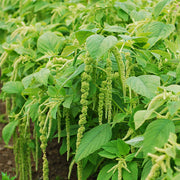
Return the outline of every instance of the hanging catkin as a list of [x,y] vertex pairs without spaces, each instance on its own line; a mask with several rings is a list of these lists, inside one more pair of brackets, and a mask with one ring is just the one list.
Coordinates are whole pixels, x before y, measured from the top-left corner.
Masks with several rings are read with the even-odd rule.
[[41,144],[40,146],[43,153],[43,180],[47,180],[49,179],[48,176],[49,172],[48,163],[46,155],[47,139],[47,127],[44,128],[45,120],[45,116],[40,113],[42,112],[38,113],[40,114],[39,116],[39,120],[40,134],[41,132],[40,138]]
[[126,84],[125,66],[120,53],[117,47],[115,45],[112,49],[111,47],[111,50],[116,59],[118,65],[119,79],[122,87],[123,93],[124,99],[126,95],[126,87],[125,82]]
[[[85,69],[81,76],[81,91],[82,95],[81,96],[81,100],[80,102],[82,106],[81,114],[79,118],[79,127],[77,135],[76,148],[76,152],[79,146],[85,130],[85,126],[84,125],[86,124],[87,120],[86,121],[88,106],[88,101],[89,89],[89,85],[91,78],[91,74],[93,70],[93,65],[92,67],[93,61],[94,60],[89,57],[85,59]],[[77,165],[78,176],[78,180],[82,180],[82,166],[81,162],[78,162]]]
[[57,122],[58,136],[58,143],[60,143],[61,131],[61,115],[60,106],[57,111]]
[[111,121],[111,117],[112,113],[111,115],[112,107],[112,62],[110,58],[110,53],[108,53],[107,63],[106,65],[107,81],[107,88],[106,86],[107,90],[107,94],[106,92],[107,97],[106,97],[107,99],[106,104],[107,108],[106,106],[107,111],[107,115],[108,123],[112,122]]
[[67,108],[63,109],[65,110],[65,117],[66,127],[66,131],[67,137],[66,135],[67,145],[67,162],[69,160],[70,150],[70,123],[69,112]]
[[104,102],[105,98],[105,91],[106,81],[102,81],[101,86],[99,90],[100,90],[99,94],[99,98],[98,111],[99,125],[103,124],[102,123],[103,115]]

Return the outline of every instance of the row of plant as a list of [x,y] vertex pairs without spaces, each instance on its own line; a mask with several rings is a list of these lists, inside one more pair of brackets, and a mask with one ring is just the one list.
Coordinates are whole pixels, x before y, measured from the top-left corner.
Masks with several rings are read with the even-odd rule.
[[160,179],[178,180],[180,176],[180,146],[179,142],[180,122],[180,68],[180,4],[178,0],[147,1],[143,0],[97,0],[87,1],[79,0],[63,1],[49,0],[44,1],[0,0],[0,54],[1,80],[4,84],[2,90],[1,97],[6,103],[6,110],[10,121],[3,130],[2,134],[6,145],[13,136],[13,147],[16,165],[16,177],[21,180],[32,179],[31,156],[35,162],[37,171],[39,158],[43,158],[43,180],[49,180],[49,170],[46,149],[47,145],[53,138],[57,138],[57,143],[61,142],[60,155],[67,153],[67,161],[71,160],[68,178],[70,179],[72,167],[77,163],[77,172],[78,180],[85,180],[92,176],[99,180],[122,180],[139,179],[143,180]]

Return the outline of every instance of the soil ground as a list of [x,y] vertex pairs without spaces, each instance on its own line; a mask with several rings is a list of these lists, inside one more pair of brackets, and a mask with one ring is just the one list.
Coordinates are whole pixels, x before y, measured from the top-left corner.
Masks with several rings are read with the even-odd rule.
[[[59,153],[60,146],[61,145],[57,143],[57,139],[53,139],[48,145],[47,150],[47,156],[49,164],[49,179],[52,180],[67,180],[67,179],[69,168],[70,160],[68,163],[66,159],[67,158],[65,153],[62,157]],[[0,180],[2,179],[1,174],[1,172],[7,173],[11,177],[15,176],[15,164],[13,150],[12,148],[13,146],[12,138],[10,141],[7,148],[2,138],[2,130],[6,123],[1,123],[0,121]],[[35,163],[32,163],[33,178],[31,179],[36,180],[43,180],[42,173],[42,161],[40,158],[39,163],[39,168],[37,172],[35,170]],[[0,119],[5,113],[5,103],[0,102]],[[71,180],[77,180],[76,168],[75,164],[71,174]],[[90,178],[87,180],[94,180],[97,178]]]
[[[66,160],[66,154],[62,156],[60,156],[59,152],[60,144],[57,143],[57,139],[54,139],[53,141],[48,144],[47,151],[47,156],[49,164],[49,176],[50,180],[67,180],[67,177],[69,168],[69,164]],[[13,150],[11,148],[13,144],[11,139],[8,146],[8,148],[3,141],[2,136],[2,130],[5,125],[5,123],[0,123],[0,173],[2,172],[7,173],[11,177],[15,176],[15,166]],[[35,165],[36,164],[32,163],[33,175],[33,180],[42,180],[42,162],[40,159],[39,164],[39,168],[37,172],[35,170]],[[71,178],[72,180],[76,180],[76,169],[74,168],[72,172]],[[0,174],[0,179],[2,179],[1,175]]]
[[[57,143],[57,139],[53,139],[48,145],[47,150],[47,156],[49,164],[49,176],[50,180],[67,180],[67,178],[69,167],[69,162],[66,161],[66,154],[62,156],[60,156],[59,152],[60,144]],[[6,123],[0,123],[0,174],[2,173],[1,172],[7,173],[11,177],[15,176],[15,167],[14,156],[12,148],[13,144],[12,139],[10,141],[8,147],[7,147],[3,141],[2,136],[2,130]],[[39,164],[39,169],[36,173],[35,169],[35,165],[36,164],[32,163],[33,175],[33,180],[42,180],[42,162],[40,159]],[[0,118],[5,112],[5,104],[1,102],[0,103]],[[72,180],[76,180],[76,169],[74,168],[72,172],[71,178]],[[1,174],[0,179],[2,179]]]

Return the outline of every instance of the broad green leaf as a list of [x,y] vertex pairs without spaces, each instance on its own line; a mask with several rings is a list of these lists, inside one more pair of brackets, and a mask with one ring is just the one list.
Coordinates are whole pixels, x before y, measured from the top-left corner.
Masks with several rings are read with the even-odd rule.
[[[165,39],[164,42],[165,40],[165,44],[175,55],[178,50],[177,44],[169,40]],[[168,54],[169,54],[169,53],[168,52]]]
[[76,37],[79,42],[80,45],[84,43],[85,43],[87,38],[95,33],[96,32],[94,32],[90,30],[78,30],[80,31],[76,31],[75,34]]
[[75,46],[66,46],[63,50],[61,54],[61,55],[65,57],[70,55],[75,52],[75,50],[78,48]]
[[36,1],[35,8],[34,7],[34,12],[37,12],[46,8],[50,5],[48,2],[42,1]]
[[32,73],[31,75],[29,75],[23,78],[22,81],[23,84],[25,88],[28,88],[29,84],[30,85],[33,78],[34,77]]
[[48,91],[47,92],[50,97],[56,97],[58,94],[58,89],[54,86],[48,86]]
[[151,17],[151,13],[147,12],[149,11],[142,10],[138,11],[135,10],[131,11],[130,15],[132,20],[133,19],[135,21],[139,21],[143,20],[147,18],[150,18]]
[[116,1],[115,6],[118,7],[124,11],[128,14],[130,15],[131,12],[135,9],[136,9],[136,4],[132,3],[134,2],[128,1],[122,2],[121,0],[121,2],[117,2]]
[[180,178],[180,173],[178,173],[178,174],[174,176],[172,180],[179,180]]
[[39,103],[35,103],[30,106],[30,110],[29,113],[33,123],[37,118],[38,117],[38,113]]
[[100,170],[100,171],[98,175],[97,180],[108,180],[112,177],[113,173],[114,175],[113,170],[109,172],[108,172],[112,167],[116,165],[116,163],[110,163],[106,165]]
[[99,54],[98,50],[99,52],[99,48],[102,43],[102,42],[104,39],[105,38],[101,35],[91,35],[91,36],[87,38],[86,42],[87,50],[88,50],[90,54],[93,59],[97,59],[99,55],[97,54]]
[[74,74],[72,74],[67,78],[65,80],[60,86],[61,86],[60,89],[70,80],[74,78],[84,71],[85,65],[84,63],[80,65],[73,73]]
[[114,26],[116,25],[112,26],[109,26],[111,25],[106,24],[104,29],[102,30],[106,31],[111,32],[124,33],[128,31],[123,27],[119,26]]
[[[171,59],[171,57],[170,53],[160,50],[152,50],[150,51],[159,61],[160,57],[161,57],[165,59]],[[159,59],[156,57],[159,56]]]
[[112,36],[109,36],[105,38],[101,35],[93,35],[89,37],[88,37],[86,42],[88,53],[89,51],[90,55],[93,59],[97,59],[104,55],[107,51],[117,43],[117,41],[116,37]]
[[117,180],[118,178],[118,171],[115,171],[112,176],[112,180]]
[[50,74],[50,70],[45,68],[44,68],[39,71],[40,72],[34,73],[34,75],[35,79],[40,83],[47,86],[48,82],[48,79]]
[[152,163],[151,160],[148,160],[144,166],[142,172],[141,176],[141,180],[146,180],[147,177],[152,167]]
[[153,75],[140,75],[142,76],[134,77],[129,77],[127,80],[127,85],[133,90],[137,93],[141,95],[151,99],[152,98],[156,95],[157,87],[161,86],[160,85],[160,77]]
[[147,153],[154,153],[155,151],[155,149],[153,148],[157,147],[161,148],[167,141],[171,132],[173,133],[175,132],[175,128],[174,124],[171,120],[165,119],[158,119],[149,124],[147,128],[146,129],[144,136],[143,149],[144,154],[147,155]]
[[22,82],[18,81],[10,81],[6,83],[5,83],[2,88],[2,92],[3,91],[9,94],[21,94],[21,92],[22,92],[24,88]]
[[59,105],[60,104],[57,104],[51,108],[51,114],[52,118],[56,120],[56,116]]
[[102,146],[103,149],[108,152],[113,154],[117,155],[118,151],[117,146],[117,140],[113,140],[109,142]]
[[126,170],[124,168],[122,172],[123,180],[137,180],[138,178],[138,167],[136,162],[131,162],[127,164],[127,167],[130,172],[129,172]]
[[180,63],[179,63],[176,69],[176,83],[179,83],[180,81]]
[[136,112],[134,116],[134,118],[135,128],[138,129],[146,120],[150,118],[154,110],[155,109],[150,109],[152,110],[141,110]]
[[114,46],[117,42],[117,38],[113,36],[109,36],[105,38],[104,38],[101,44],[97,53],[98,55],[98,57],[100,57],[106,53],[106,51],[107,53],[109,49]]
[[145,68],[147,64],[146,60],[142,57],[140,56],[136,56],[136,60],[138,64],[142,66],[144,68]]
[[39,37],[38,41],[37,42],[37,47],[38,51],[42,53],[43,54],[58,54],[62,49],[64,45],[64,38],[62,37],[57,36],[55,33],[51,32],[47,32],[45,33]]
[[68,108],[70,108],[71,105],[73,100],[73,95],[70,96],[64,99],[66,100],[63,102],[63,107]]
[[132,139],[131,139],[124,142],[132,146],[137,147],[141,147],[143,142],[144,138],[143,136],[140,136],[136,137]]
[[29,87],[25,89],[24,89],[22,93],[22,95],[34,96],[38,97],[38,93],[42,90],[41,89],[37,87],[33,88]]
[[102,157],[108,158],[109,159],[113,159],[117,157],[116,155],[104,150],[102,152],[101,150],[98,154]]
[[5,143],[8,144],[10,139],[11,139],[11,137],[13,134],[15,129],[18,124],[18,121],[13,121],[9,123],[3,128],[2,132],[2,136]]
[[149,44],[150,42],[150,47],[148,48],[151,48],[158,40],[167,38],[174,30],[175,29],[174,25],[170,24],[165,24],[162,22],[154,22],[150,23],[147,29],[148,30],[146,31],[151,33],[149,37],[151,38],[148,41]]
[[31,49],[28,49],[21,46],[20,46],[16,48],[15,47],[14,51],[21,55],[31,55],[29,56],[33,57],[35,56],[35,52]]
[[176,93],[174,94],[180,93],[180,85],[172,84],[172,85],[165,87],[161,87],[161,88],[166,90],[169,91]]
[[123,122],[125,117],[128,116],[124,113],[118,113],[117,115],[116,113],[113,119],[113,126],[117,123]]
[[128,154],[125,158],[125,161],[128,162],[132,161],[136,156],[136,153],[130,153],[132,154]]
[[121,156],[122,155],[127,155],[129,153],[130,149],[129,145],[126,144],[123,140],[119,139],[117,141],[117,147],[118,151],[117,155]]
[[170,0],[163,0],[161,1],[155,6],[154,11],[153,13],[155,17],[158,17],[161,12],[166,5],[170,2],[172,1]]
[[180,101],[169,101],[167,104],[168,109],[170,114],[173,115],[180,109]]
[[139,38],[137,37],[133,37],[126,35],[124,35],[120,34],[119,36],[125,41],[133,40]]
[[118,140],[113,140],[104,145],[102,148],[106,151],[113,154],[116,154],[116,156],[121,157],[123,155],[129,154],[128,153],[130,149],[128,145],[122,140],[120,139],[116,139]]
[[82,139],[76,154],[75,157],[75,161],[77,162],[88,156],[94,152],[99,149],[111,139],[112,133],[111,128],[109,124],[104,124],[99,126],[98,126],[85,133]]

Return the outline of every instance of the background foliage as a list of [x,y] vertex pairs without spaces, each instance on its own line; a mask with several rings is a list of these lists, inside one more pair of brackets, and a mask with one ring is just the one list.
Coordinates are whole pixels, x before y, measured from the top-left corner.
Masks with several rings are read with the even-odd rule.
[[6,106],[9,122],[3,130],[3,139],[7,145],[12,135],[14,142],[14,150],[16,165],[16,176],[21,180],[32,179],[31,164],[31,153],[38,169],[38,159],[43,157],[43,180],[48,179],[48,162],[46,156],[47,142],[58,137],[58,143],[62,140],[60,154],[67,153],[67,160],[71,159],[70,171],[76,162],[78,171],[77,175],[79,180],[93,176],[99,180],[160,179],[177,180],[180,176],[180,146],[179,142],[180,122],[180,41],[180,4],[178,0],[145,1],[141,0],[113,0],[105,1],[98,0],[44,1],[0,0],[0,54],[1,80],[4,84],[1,93],[1,99],[6,100]]

